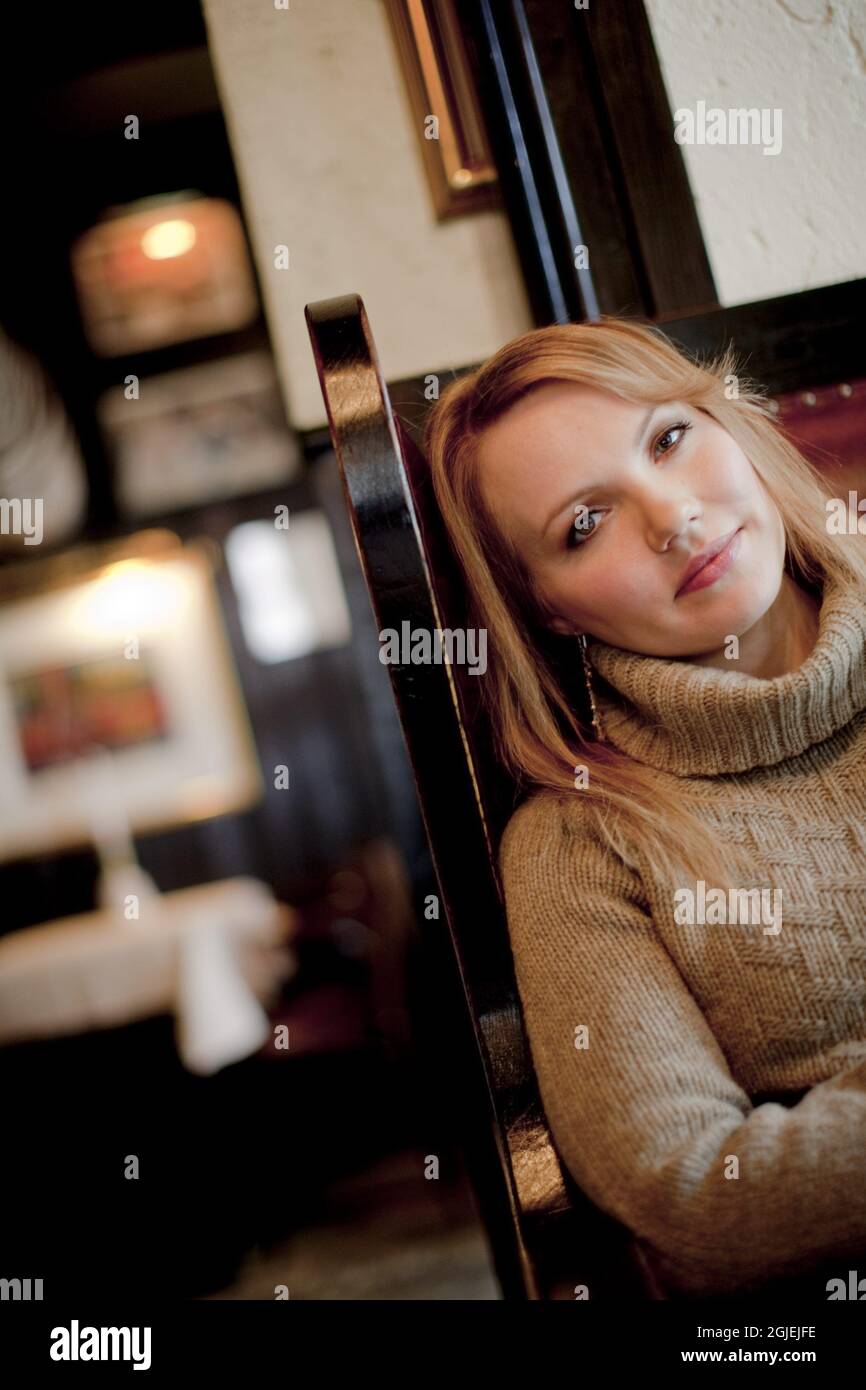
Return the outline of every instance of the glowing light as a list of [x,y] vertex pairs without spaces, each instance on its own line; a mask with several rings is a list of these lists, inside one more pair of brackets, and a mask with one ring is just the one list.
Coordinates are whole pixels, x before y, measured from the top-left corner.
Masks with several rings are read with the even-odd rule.
[[141,237],[141,247],[147,257],[155,260],[172,258],[185,254],[195,244],[197,235],[195,225],[184,219],[174,219],[160,222],[150,227]]
[[122,634],[163,627],[175,622],[180,611],[189,598],[189,577],[169,567],[153,566],[144,561],[130,560],[113,564],[78,596],[74,612],[70,614],[70,624],[75,630],[91,635]]
[[257,660],[267,664],[292,659],[319,649],[343,646],[351,637],[351,623],[328,521],[319,510],[311,508],[292,517],[291,535],[277,531],[272,520],[244,522],[234,527],[225,540],[226,559],[237,596],[240,622],[248,648]]

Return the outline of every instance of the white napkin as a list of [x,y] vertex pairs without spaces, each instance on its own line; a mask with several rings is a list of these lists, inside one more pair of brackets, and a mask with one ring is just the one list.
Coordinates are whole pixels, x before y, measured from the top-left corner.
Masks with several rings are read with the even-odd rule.
[[244,976],[237,942],[232,933],[230,922],[214,921],[213,915],[198,911],[183,922],[179,931],[175,1037],[182,1061],[189,1071],[202,1075],[210,1074],[257,1051],[265,1042],[270,1028],[268,1017]]
[[236,879],[215,899],[191,901],[178,923],[176,987],[174,1005],[176,1020],[175,1036],[181,1059],[189,1071],[206,1076],[259,1050],[269,1036],[271,1025],[260,1000],[274,994],[279,984],[298,969],[297,955],[285,942],[285,913],[267,886],[256,879]]

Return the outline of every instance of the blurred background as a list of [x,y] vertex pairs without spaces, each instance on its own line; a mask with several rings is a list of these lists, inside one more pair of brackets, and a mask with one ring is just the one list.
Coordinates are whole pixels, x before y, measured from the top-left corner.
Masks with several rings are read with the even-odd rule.
[[164,1296],[268,1297],[285,1284],[293,1297],[497,1297],[486,1248],[463,1167],[455,1079],[456,988],[442,935],[424,937],[424,897],[435,890],[410,774],[326,430],[290,423],[201,6],[173,0],[125,24],[109,4],[25,22],[13,52],[17,79],[5,95],[7,216],[0,292],[3,497],[41,498],[41,516],[10,517],[0,537],[0,634],[4,786],[0,799],[0,1069],[4,1105],[2,1274],[42,1277],[45,1297],[61,1288],[143,1288]]
[[[364,296],[392,397],[411,430],[422,424],[428,375],[461,371],[544,318],[524,228],[508,213],[476,89],[478,55],[443,2],[437,43],[425,46],[406,5],[350,0],[154,0],[133,18],[105,3],[20,14],[2,98],[5,144],[0,307],[0,737],[5,741],[0,813],[0,1079],[4,1122],[2,1276],[42,1278],[46,1289],[147,1291],[159,1297],[292,1298],[500,1298],[461,1140],[477,1097],[464,1083],[467,1027],[445,925],[427,910],[436,887],[394,703],[352,537],[303,314],[305,303],[345,293]],[[630,301],[617,244],[607,247],[605,310],[683,313],[845,282],[862,274],[862,104],[866,31],[860,5],[652,1],[644,6],[671,109],[697,100],[786,108],[784,154],[690,146],[682,152],[694,201],[700,273],[666,304]],[[438,58],[463,122],[433,153],[422,135]]]

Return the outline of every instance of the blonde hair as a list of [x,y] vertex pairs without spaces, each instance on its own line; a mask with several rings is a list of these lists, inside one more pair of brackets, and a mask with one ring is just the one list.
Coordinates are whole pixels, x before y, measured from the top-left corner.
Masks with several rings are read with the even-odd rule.
[[[548,625],[552,612],[539,595],[519,554],[484,506],[479,483],[477,449],[481,434],[524,394],[545,382],[567,381],[604,390],[633,403],[658,404],[676,400],[702,410],[724,427],[749,459],[782,518],[786,539],[786,565],[812,585],[830,576],[866,587],[866,545],[859,533],[846,544],[828,533],[826,500],[833,494],[819,473],[779,429],[766,396],[738,372],[736,354],[730,346],[712,361],[690,361],[655,327],[605,315],[595,322],[555,325],[532,330],[507,343],[478,368],[449,383],[425,419],[424,442],[438,505],[468,588],[467,624],[488,631],[488,670],[480,692],[492,725],[497,755],[521,788],[547,787],[580,795],[604,840],[628,865],[636,866],[636,848],[643,849],[655,871],[675,886],[690,876],[732,888],[750,868],[690,810],[682,788],[607,743],[595,741],[587,720],[582,675],[571,690],[568,672],[582,672],[576,639],[555,638]],[[587,784],[576,794],[575,771],[580,764],[588,770]]]

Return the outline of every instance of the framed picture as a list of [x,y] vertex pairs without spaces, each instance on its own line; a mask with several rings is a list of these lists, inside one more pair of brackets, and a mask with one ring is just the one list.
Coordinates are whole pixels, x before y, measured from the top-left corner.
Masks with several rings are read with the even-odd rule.
[[114,654],[81,662],[35,670],[9,677],[15,723],[28,773],[86,756],[93,746],[102,746],[115,751],[169,736],[167,714],[148,654],[140,652],[135,662]]
[[71,266],[86,335],[96,354],[107,357],[154,349],[248,326],[259,317],[260,305],[242,223],[236,209],[224,199],[206,197],[193,192],[157,196],[106,211],[100,221],[83,233],[71,247]]
[[385,0],[404,77],[409,103],[438,220],[501,206],[498,177],[478,97],[469,51],[459,22],[457,0]]
[[291,480],[301,469],[301,451],[293,433],[288,429],[272,359],[268,353],[258,350],[141,380],[139,399],[129,399],[120,385],[99,398],[98,417],[115,464],[115,493],[120,511],[129,518],[151,517],[223,497],[275,487]]
[[[262,797],[262,778],[205,548],[183,544],[168,532],[152,543],[119,547],[99,564],[90,550],[76,572],[67,556],[60,571],[50,568],[31,592],[0,593],[0,731],[4,776],[0,781],[0,860],[54,851],[92,841],[95,829],[117,820],[136,832],[168,828],[250,807]],[[38,565],[25,566],[31,578]]]

